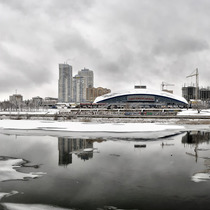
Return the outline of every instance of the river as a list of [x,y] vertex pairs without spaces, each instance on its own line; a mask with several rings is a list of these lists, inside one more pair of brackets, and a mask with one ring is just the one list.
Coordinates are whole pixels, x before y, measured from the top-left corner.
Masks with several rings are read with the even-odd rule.
[[158,138],[146,139],[139,137],[132,138],[122,137],[103,136],[82,138],[75,137],[42,135],[28,135],[27,132],[23,135],[10,135],[0,134],[0,209],[18,210],[23,209],[31,209],[36,210],[47,209],[111,210],[122,209],[127,210],[140,209],[138,210],[171,209],[188,209],[192,210],[196,209],[207,209],[210,205],[210,197],[209,193],[210,189],[210,131],[206,130],[179,132],[175,135]]

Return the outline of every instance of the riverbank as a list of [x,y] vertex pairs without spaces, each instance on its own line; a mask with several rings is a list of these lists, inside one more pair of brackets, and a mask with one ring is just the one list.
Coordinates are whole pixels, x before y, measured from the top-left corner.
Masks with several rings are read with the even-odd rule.
[[62,110],[54,109],[50,109],[46,110],[21,111],[0,111],[0,120],[8,119],[13,120],[40,120],[61,121],[84,122],[102,122],[107,123],[111,122],[116,123],[146,123],[144,122],[153,123],[162,123],[185,124],[210,124],[210,110],[202,110],[199,114],[197,110],[189,109],[190,110],[184,109],[183,110],[177,109],[151,109],[137,110],[133,109],[121,110],[89,109],[66,109]]

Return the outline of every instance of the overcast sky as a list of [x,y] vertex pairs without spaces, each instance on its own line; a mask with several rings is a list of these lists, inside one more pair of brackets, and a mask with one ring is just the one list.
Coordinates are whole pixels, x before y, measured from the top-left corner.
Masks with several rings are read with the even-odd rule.
[[162,81],[172,84],[168,89],[174,89],[176,95],[181,95],[181,88],[184,83],[195,83],[195,77],[186,79],[186,76],[192,73],[197,68],[199,69],[200,85],[205,87],[210,85],[209,75],[210,67],[210,0],[204,0],[101,0],[0,0],[0,101],[4,100],[16,92],[23,95],[24,99],[29,99],[35,96],[48,97],[46,96],[57,97],[58,88],[58,64],[66,62],[73,66],[73,76],[84,67],[94,70],[95,82],[95,87],[101,86],[111,89],[113,93],[118,90],[131,89],[136,84],[146,85],[150,88],[159,89]]

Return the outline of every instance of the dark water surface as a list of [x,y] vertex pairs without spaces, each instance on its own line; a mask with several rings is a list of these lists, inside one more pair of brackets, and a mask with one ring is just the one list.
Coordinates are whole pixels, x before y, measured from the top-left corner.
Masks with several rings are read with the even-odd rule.
[[32,203],[35,209],[49,209],[53,208],[58,209],[62,208],[87,210],[122,209],[144,209],[148,210],[161,209],[177,209],[209,209],[210,203],[210,136],[209,132],[193,132],[187,132],[167,138],[150,140],[144,140],[121,138],[112,138],[106,139],[102,138],[86,139],[43,136],[26,136],[6,135],[0,134],[0,162],[16,158],[25,160],[20,167],[15,167],[16,171],[26,174],[33,172],[38,175],[41,171],[40,177],[21,180],[10,179],[10,172],[1,172],[6,169],[0,167],[0,173],[4,173],[8,176],[8,180],[0,182],[0,192],[5,193],[17,192],[1,199],[1,205],[0,209],[13,209],[9,206],[14,206],[14,209],[28,209]]

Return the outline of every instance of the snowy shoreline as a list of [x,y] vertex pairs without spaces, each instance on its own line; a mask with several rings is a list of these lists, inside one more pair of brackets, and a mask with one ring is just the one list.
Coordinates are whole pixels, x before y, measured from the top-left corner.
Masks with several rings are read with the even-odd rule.
[[25,136],[38,135],[44,136],[44,135],[60,137],[85,138],[116,138],[125,139],[135,138],[136,140],[147,139],[155,139],[164,138],[168,136],[176,135],[191,130],[209,130],[210,128],[209,124],[192,124],[185,124],[179,123],[172,121],[146,122],[116,122],[110,121],[104,122],[102,118],[102,121],[88,122],[57,121],[45,120],[0,120],[0,133],[8,135],[18,135]]
[[201,110],[199,114],[196,109],[182,109],[182,110],[158,109],[144,109],[145,113],[142,116],[142,111],[133,109],[123,110],[111,110],[89,109],[74,109],[70,110],[66,109],[62,110],[56,109],[47,109],[49,110],[19,111],[0,111],[0,120],[8,119],[29,120],[43,120],[74,121],[82,121],[86,120],[91,121],[96,121],[100,119],[104,121],[118,121],[122,122],[135,121],[139,122],[144,121],[157,121],[164,120],[168,121],[175,120],[173,121],[182,120],[210,120],[210,109]]
[[61,136],[83,138],[109,137],[114,138],[136,138],[141,139],[143,138],[148,139],[159,138],[170,135],[174,135],[178,133],[186,131],[185,126],[181,125],[170,124],[160,123],[119,123],[111,122],[107,123],[103,122],[77,122],[63,121],[29,120],[0,120],[0,133],[4,134],[21,135],[38,135]]
[[[57,120],[45,117],[38,118],[21,119],[17,118],[13,119],[5,118],[2,114],[0,120],[0,133],[14,134],[17,133],[22,135],[26,135],[26,133],[31,135],[36,134],[42,135],[71,136],[75,135],[80,136],[101,136],[106,135],[106,136],[111,134],[117,136],[139,136],[139,132],[143,136],[149,138],[155,137],[154,133],[163,133],[168,134],[180,132],[180,131],[209,129],[210,120],[201,117],[210,117],[210,113],[208,109],[198,114],[196,110],[184,110],[175,118],[171,117],[164,118],[158,117],[160,118],[145,118],[139,117],[135,118],[129,117],[123,118],[113,117],[115,118],[103,117],[104,118],[96,117],[81,117],[73,119],[67,119],[63,118]],[[191,119],[186,117],[191,116]]]
[[122,133],[131,132],[143,132],[169,130],[180,130],[184,129],[184,126],[178,125],[161,124],[153,123],[141,123],[135,122],[137,123],[123,123],[117,122],[119,123],[111,122],[110,123],[104,122],[81,122],[61,121],[57,121],[35,120],[0,120],[0,129],[3,130],[7,129],[20,130],[34,130],[57,131],[80,132],[118,132]]

